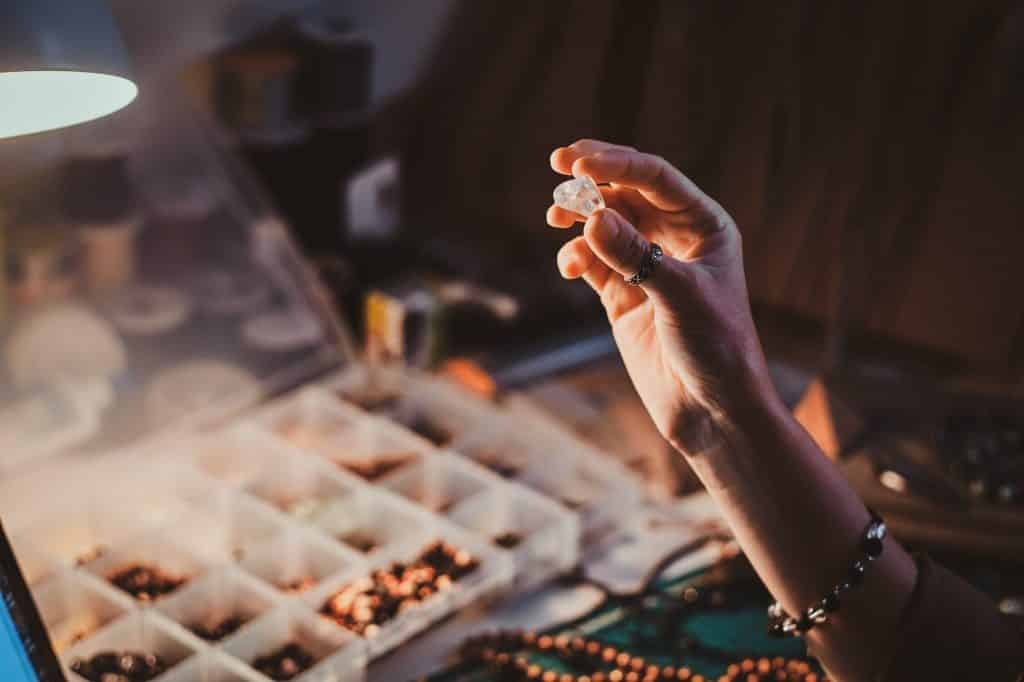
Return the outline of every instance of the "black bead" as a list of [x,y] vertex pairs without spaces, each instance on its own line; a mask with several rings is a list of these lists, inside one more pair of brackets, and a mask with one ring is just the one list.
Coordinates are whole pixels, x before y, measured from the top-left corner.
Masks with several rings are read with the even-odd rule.
[[883,548],[883,541],[874,537],[866,537],[862,543],[862,551],[871,559],[876,559],[882,554]]
[[813,623],[806,613],[796,622],[796,630],[799,632],[807,632],[813,627]]
[[855,561],[851,568],[848,578],[848,580],[852,586],[858,586],[862,584],[866,568],[863,562],[859,561]]
[[840,601],[838,595],[831,593],[821,600],[821,607],[827,612],[834,612],[838,610],[840,605]]

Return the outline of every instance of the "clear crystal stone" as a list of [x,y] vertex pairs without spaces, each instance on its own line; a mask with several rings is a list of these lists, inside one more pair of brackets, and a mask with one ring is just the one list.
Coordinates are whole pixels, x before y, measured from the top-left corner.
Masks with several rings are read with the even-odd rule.
[[568,180],[558,185],[555,189],[553,195],[555,204],[564,209],[575,212],[588,217],[597,211],[605,208],[605,203],[597,185],[590,176],[585,176]]

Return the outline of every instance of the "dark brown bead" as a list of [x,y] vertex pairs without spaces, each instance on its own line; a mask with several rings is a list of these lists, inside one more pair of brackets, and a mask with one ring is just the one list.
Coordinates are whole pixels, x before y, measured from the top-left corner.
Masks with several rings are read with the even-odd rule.
[[257,658],[253,662],[253,668],[274,680],[289,680],[297,676],[314,665],[317,661],[310,653],[295,643],[290,643],[268,654]]
[[232,616],[216,623],[197,623],[189,626],[189,630],[201,638],[209,642],[217,642],[232,634],[240,628],[247,622],[244,618],[237,616]]
[[851,567],[848,577],[849,583],[854,586],[858,586],[862,584],[866,568],[863,562],[857,560]]
[[864,538],[862,545],[862,549],[867,556],[872,559],[878,558],[882,554],[883,548],[883,541],[874,537]]

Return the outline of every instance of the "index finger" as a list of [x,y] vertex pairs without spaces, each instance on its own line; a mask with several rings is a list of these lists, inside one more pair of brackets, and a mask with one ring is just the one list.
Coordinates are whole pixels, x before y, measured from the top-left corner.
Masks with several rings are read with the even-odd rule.
[[657,208],[667,211],[679,211],[697,207],[714,212],[715,203],[695,183],[664,159],[658,156],[621,148],[607,148],[575,159],[571,169],[574,176],[579,177],[589,175],[596,183],[613,183],[636,189]]
[[595,139],[581,139],[568,146],[558,148],[551,154],[550,161],[552,169],[559,173],[566,175],[571,175],[573,165],[577,160],[586,156],[614,149],[618,149],[635,151],[634,148],[622,145],[618,145]]

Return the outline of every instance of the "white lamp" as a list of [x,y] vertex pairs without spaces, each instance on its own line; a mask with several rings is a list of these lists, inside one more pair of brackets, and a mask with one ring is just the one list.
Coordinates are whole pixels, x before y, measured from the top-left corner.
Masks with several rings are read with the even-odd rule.
[[134,100],[139,90],[132,80],[125,48],[113,17],[104,0],[1,0],[0,5],[0,139],[66,127],[102,117],[120,110]]

